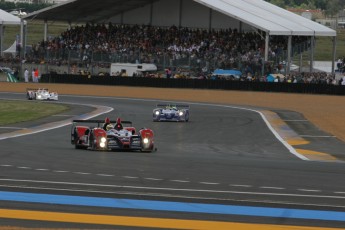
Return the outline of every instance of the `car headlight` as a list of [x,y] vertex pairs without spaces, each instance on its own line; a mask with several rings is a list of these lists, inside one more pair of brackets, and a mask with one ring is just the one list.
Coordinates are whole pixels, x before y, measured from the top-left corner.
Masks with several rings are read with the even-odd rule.
[[184,113],[181,111],[179,112],[179,116],[183,116]]
[[157,116],[161,113],[159,111],[155,111],[155,115],[157,115]]
[[148,138],[144,138],[143,141],[144,144],[148,144],[149,143],[149,139]]
[[43,96],[39,95],[38,94],[37,98],[41,98]]
[[101,143],[104,143],[108,140],[104,137],[103,137],[100,139]]
[[104,148],[105,146],[105,142],[101,142],[100,145],[101,148]]

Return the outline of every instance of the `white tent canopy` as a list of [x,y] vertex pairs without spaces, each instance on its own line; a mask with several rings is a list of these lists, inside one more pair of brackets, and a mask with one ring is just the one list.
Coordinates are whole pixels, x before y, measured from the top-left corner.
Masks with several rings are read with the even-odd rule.
[[270,35],[315,36],[336,36],[336,31],[313,21],[281,8],[262,0],[193,0],[195,1],[231,17],[237,18],[241,21],[266,32]]
[[16,49],[17,43],[15,40],[14,42],[10,47],[3,51],[3,54],[10,54],[14,57],[16,53]]
[[115,5],[113,0],[102,0],[102,4],[99,4],[99,0],[70,0],[61,4],[55,5],[32,13],[22,18],[27,19],[35,19],[49,21],[64,21],[80,23],[81,22],[111,22],[127,24],[149,24],[155,26],[168,26],[175,25],[185,27],[210,28],[238,28],[240,23],[243,23],[243,29],[254,28],[264,31],[269,35],[304,36],[336,36],[336,31],[320,24],[267,2],[263,0],[117,0]]
[[21,20],[20,18],[9,13],[5,11],[0,9],[0,50],[1,56],[3,53],[3,43],[4,37],[3,39],[4,29],[4,25],[19,25],[21,24]]
[[20,25],[21,21],[21,19],[20,18],[9,13],[5,11],[0,9],[0,24],[5,25]]

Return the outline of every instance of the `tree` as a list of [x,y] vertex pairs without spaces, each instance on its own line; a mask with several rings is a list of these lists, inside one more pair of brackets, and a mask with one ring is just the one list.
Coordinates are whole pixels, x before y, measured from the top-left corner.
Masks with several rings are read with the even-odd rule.
[[272,1],[268,1],[271,3],[282,8],[285,8],[286,6],[286,5],[284,1],[285,0],[270,0]]
[[338,15],[339,10],[342,10],[338,7],[340,6],[340,1],[338,0],[329,0],[327,3],[325,13],[327,16],[331,16],[332,17]]

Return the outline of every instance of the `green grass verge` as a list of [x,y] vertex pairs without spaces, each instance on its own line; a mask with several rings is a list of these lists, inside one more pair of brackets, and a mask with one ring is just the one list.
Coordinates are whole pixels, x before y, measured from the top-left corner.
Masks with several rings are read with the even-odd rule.
[[24,101],[14,101],[0,100],[0,125],[14,124],[19,122],[30,121],[56,114],[66,111],[70,108],[64,105],[58,104],[52,104],[40,102]]

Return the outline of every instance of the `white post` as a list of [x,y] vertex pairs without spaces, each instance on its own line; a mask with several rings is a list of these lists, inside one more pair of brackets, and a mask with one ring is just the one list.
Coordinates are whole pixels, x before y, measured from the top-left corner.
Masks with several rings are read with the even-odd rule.
[[265,45],[265,59],[264,57],[265,62],[268,61],[268,55],[269,41],[269,36],[268,32],[266,32]]
[[48,28],[48,24],[46,19],[44,22],[44,39],[45,43],[47,40]]
[[311,43],[310,58],[310,73],[314,72],[313,71],[314,61],[314,50],[315,42],[315,38],[313,35],[311,38]]
[[4,25],[2,24],[0,24],[0,53],[2,58],[3,54],[3,45],[4,31]]
[[291,57],[292,43],[292,36],[291,34],[288,38],[288,45],[287,50],[288,48],[287,56],[288,54],[286,66],[287,67],[286,72],[286,74],[290,74]]

